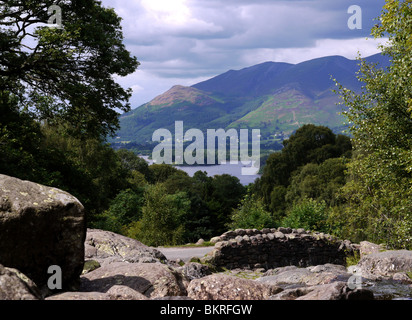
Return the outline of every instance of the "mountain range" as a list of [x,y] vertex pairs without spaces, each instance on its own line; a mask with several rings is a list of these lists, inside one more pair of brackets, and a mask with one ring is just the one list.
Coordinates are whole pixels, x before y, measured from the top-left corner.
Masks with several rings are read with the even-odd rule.
[[[327,126],[339,134],[344,128],[344,120],[338,94],[332,91],[337,88],[334,79],[347,88],[359,93],[363,83],[358,80],[359,61],[337,56],[329,56],[295,64],[272,62],[266,62],[239,70],[231,70],[205,81],[189,87],[177,85],[149,102],[121,116],[120,121],[121,127],[112,143],[134,143],[143,144],[152,142],[152,135],[155,130],[163,128],[174,132],[175,121],[183,121],[185,130],[196,128],[202,130],[222,128],[226,130],[230,128],[243,129],[261,129],[262,143],[269,145],[273,142],[281,141],[289,136],[302,125],[308,123]],[[388,67],[390,62],[388,57],[378,54],[365,58],[366,62],[377,63],[382,67]]]

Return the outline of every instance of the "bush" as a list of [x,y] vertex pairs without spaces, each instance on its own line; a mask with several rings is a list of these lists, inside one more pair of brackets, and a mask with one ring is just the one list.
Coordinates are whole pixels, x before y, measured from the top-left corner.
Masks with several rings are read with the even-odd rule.
[[312,199],[305,199],[300,202],[294,205],[292,208],[282,220],[280,224],[284,227],[296,228],[302,228],[307,230],[323,232],[328,232],[329,230],[327,222],[328,214],[328,210],[325,201],[320,202]]
[[234,210],[232,217],[232,221],[228,226],[232,229],[252,229],[254,228],[258,229],[262,229],[268,227],[274,227],[274,221],[272,216],[269,212],[264,209],[263,201],[261,199],[257,199],[255,195],[246,195],[239,206],[239,208]]

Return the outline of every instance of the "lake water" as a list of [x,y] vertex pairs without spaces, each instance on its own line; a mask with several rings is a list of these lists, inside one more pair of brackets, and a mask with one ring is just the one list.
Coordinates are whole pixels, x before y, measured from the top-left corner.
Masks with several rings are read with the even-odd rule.
[[[258,168],[249,167],[251,166],[246,167],[240,162],[236,164],[229,163],[220,165],[208,166],[177,166],[178,169],[186,172],[192,177],[198,171],[203,171],[207,172],[208,176],[227,174],[237,177],[242,185],[247,185],[254,182],[260,175],[256,172],[258,172]],[[149,164],[149,165],[154,163],[146,156],[142,156]]]

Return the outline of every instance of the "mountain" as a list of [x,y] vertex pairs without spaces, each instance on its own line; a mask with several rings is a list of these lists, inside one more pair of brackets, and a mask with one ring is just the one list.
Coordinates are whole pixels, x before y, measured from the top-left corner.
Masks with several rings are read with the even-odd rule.
[[[303,124],[310,123],[327,126],[338,132],[344,127],[341,107],[337,105],[339,98],[332,90],[336,88],[333,78],[347,88],[357,92],[361,91],[362,83],[355,77],[359,67],[359,61],[337,56],[329,56],[295,64],[267,62],[239,70],[231,70],[208,80],[189,87],[177,85],[149,102],[121,116],[120,120],[121,126],[117,138],[110,142],[124,143],[131,142],[143,144],[151,142],[153,132],[159,128],[169,129],[173,134],[175,121],[183,121],[185,130],[196,128],[200,130],[238,128],[261,129],[263,143],[284,139]],[[387,57],[378,54],[364,59],[369,62],[377,63],[382,67],[387,67],[390,63]]]

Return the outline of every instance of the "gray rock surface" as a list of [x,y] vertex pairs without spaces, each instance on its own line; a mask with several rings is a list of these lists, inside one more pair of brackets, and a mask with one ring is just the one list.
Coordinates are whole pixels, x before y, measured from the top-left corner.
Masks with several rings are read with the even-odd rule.
[[168,296],[175,296],[186,295],[186,289],[187,283],[177,271],[164,264],[158,263],[138,263],[114,262],[109,264],[105,264],[101,267],[93,271],[86,274],[81,277],[81,292],[99,292],[106,293],[114,287],[118,285],[127,287],[144,295],[148,298],[152,298]]
[[7,267],[16,268],[34,281],[39,288],[46,287],[49,276],[48,268],[53,265],[59,266],[62,271],[62,282],[63,288],[70,289],[76,286],[83,268],[84,258],[84,243],[86,232],[83,206],[75,197],[61,190],[14,178],[0,174],[0,263]]
[[126,237],[112,232],[95,229],[87,229],[87,233],[85,243],[85,258],[88,260],[94,260],[100,263],[101,265],[116,262],[125,262],[136,263],[140,262],[147,263],[151,263],[165,261],[166,257],[158,250],[147,246],[137,240]]
[[23,274],[17,270],[5,267],[0,264],[0,300],[38,300],[43,299],[41,295],[35,284]]
[[412,251],[404,250],[395,250],[391,251],[376,252],[362,257],[358,264],[356,266],[363,276],[367,277],[374,276],[386,278],[392,278],[395,274],[404,273],[408,273],[412,272]]
[[188,287],[188,297],[197,300],[264,300],[283,290],[280,288],[269,284],[259,283],[253,280],[239,278],[232,276],[221,274],[213,274],[200,279],[196,279],[191,281]]

